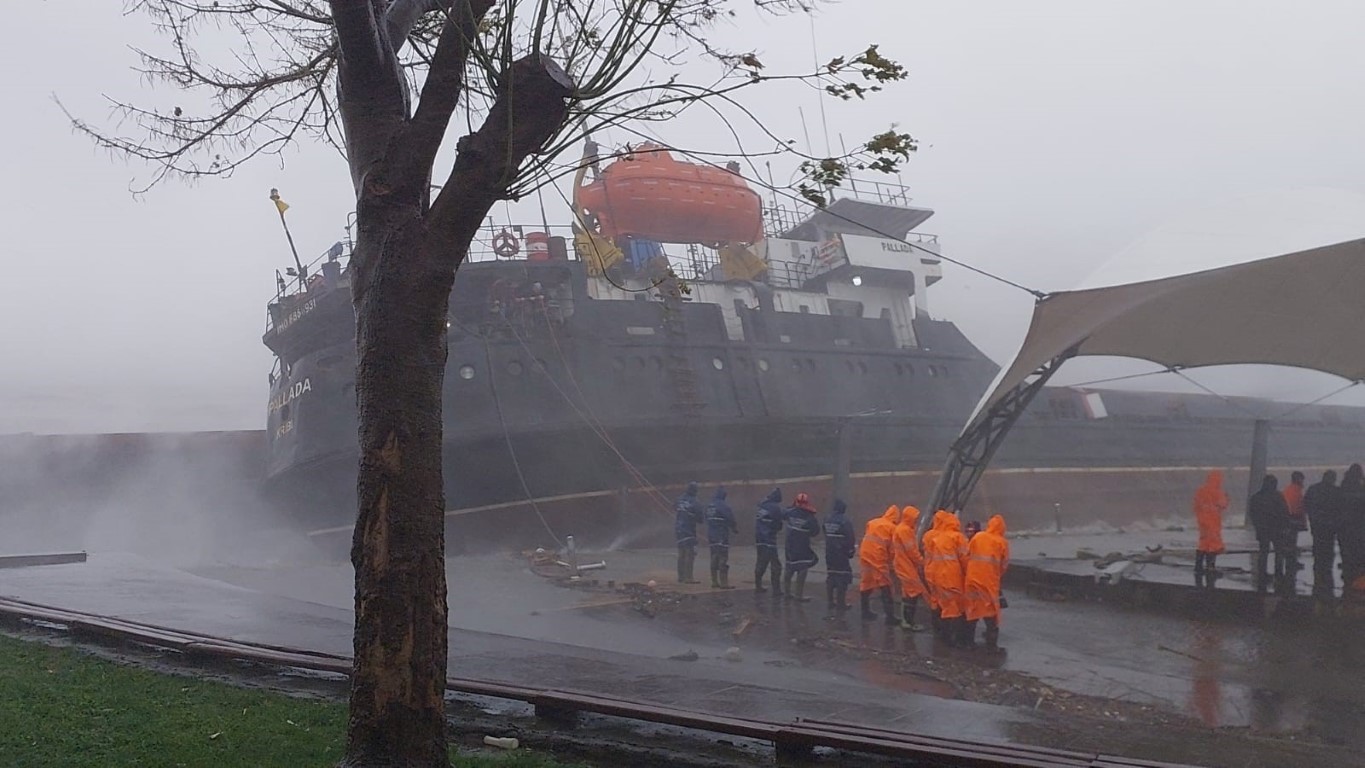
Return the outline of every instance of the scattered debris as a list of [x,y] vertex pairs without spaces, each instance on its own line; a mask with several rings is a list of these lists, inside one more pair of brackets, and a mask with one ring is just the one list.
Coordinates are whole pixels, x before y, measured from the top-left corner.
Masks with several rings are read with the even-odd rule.
[[732,646],[725,650],[723,657],[726,661],[733,662],[738,662],[742,660],[742,656],[740,648]]
[[670,660],[691,662],[699,660],[699,655],[693,650],[686,651],[687,652],[670,656],[667,658]]
[[745,617],[731,634],[734,639],[738,640],[746,633],[753,623],[752,617]]
[[509,750],[516,750],[519,746],[519,740],[515,738],[496,737],[491,735],[486,735],[483,740],[486,745]]

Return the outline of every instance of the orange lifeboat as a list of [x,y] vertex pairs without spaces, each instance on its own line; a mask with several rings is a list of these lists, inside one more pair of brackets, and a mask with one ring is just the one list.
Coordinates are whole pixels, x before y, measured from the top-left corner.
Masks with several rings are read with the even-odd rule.
[[632,236],[667,243],[692,243],[713,244],[731,242],[754,243],[762,238],[762,200],[737,173],[711,166],[678,161],[658,144],[644,144],[630,155],[615,162],[603,169],[598,179],[577,189],[576,199],[580,207],[596,217],[600,235],[610,238]]

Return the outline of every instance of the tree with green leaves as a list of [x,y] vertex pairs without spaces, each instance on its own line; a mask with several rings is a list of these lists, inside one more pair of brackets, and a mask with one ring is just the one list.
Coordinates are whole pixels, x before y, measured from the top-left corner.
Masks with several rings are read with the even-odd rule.
[[[801,82],[834,99],[861,99],[906,75],[873,46],[804,72],[777,73],[766,70],[756,51],[721,51],[708,37],[715,24],[738,13],[724,0],[132,0],[165,39],[164,51],[137,51],[145,76],[177,94],[171,107],[116,100],[119,128],[107,129],[73,117],[74,126],[105,148],[149,162],[156,171],[143,189],[170,177],[227,176],[243,164],[308,139],[335,145],[349,165],[355,194],[356,234],[351,266],[358,360],[356,379],[359,453],[358,510],[351,556],[355,571],[355,629],[346,766],[445,766],[443,695],[447,668],[447,615],[443,526],[442,389],[447,353],[447,305],[455,274],[491,208],[578,169],[558,159],[566,148],[607,127],[671,119],[696,106],[751,120],[773,143],[757,154],[794,153],[794,143],[768,131],[738,99],[748,89],[779,82]],[[855,167],[893,172],[915,147],[912,138],[891,128],[839,157],[804,156],[797,191],[816,204]],[[811,12],[801,0],[753,0],[759,13]],[[678,62],[689,55],[711,67],[707,83],[686,82]],[[440,161],[439,151],[453,141],[453,160]]]

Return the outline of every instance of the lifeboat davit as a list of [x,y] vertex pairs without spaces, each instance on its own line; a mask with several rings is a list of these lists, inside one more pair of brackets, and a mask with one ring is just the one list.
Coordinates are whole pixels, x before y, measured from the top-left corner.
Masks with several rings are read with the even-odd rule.
[[581,207],[595,216],[600,234],[606,237],[633,236],[665,243],[691,243],[714,244],[730,242],[754,243],[762,238],[762,200],[735,171],[676,160],[661,145],[645,144],[631,154],[607,166],[596,180],[577,189],[576,199]]

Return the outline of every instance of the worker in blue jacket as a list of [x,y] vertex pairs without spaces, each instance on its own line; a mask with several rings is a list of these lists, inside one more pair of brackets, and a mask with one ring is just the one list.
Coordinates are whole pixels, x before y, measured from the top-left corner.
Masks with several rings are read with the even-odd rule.
[[697,526],[703,522],[703,510],[697,498],[698,486],[696,482],[689,482],[685,492],[675,503],[675,538],[678,550],[677,570],[679,583],[693,584],[699,583],[694,577],[694,567],[697,554]]
[[771,566],[773,597],[780,597],[782,593],[779,583],[782,573],[782,565],[778,552],[778,537],[783,525],[782,495],[780,488],[774,488],[760,504],[756,515],[755,532],[755,540],[757,555],[755,570],[756,593],[764,593],[764,574]]
[[718,487],[705,512],[707,536],[710,547],[710,566],[712,589],[733,589],[728,581],[730,537],[731,533],[739,533],[733,511],[726,501],[727,493],[723,487]]
[[[818,563],[819,559],[812,548],[812,540],[820,535],[821,527],[808,495],[804,493],[798,493],[791,508],[785,511],[784,520],[787,529],[786,542],[786,569],[784,575],[784,584],[787,598],[802,602],[808,602],[810,598],[805,597],[804,588],[809,569]],[[795,592],[792,587],[793,576],[796,580]]]
[[848,610],[847,594],[852,582],[851,560],[856,553],[855,531],[852,523],[847,516],[845,502],[837,498],[833,503],[833,510],[824,523],[827,580],[826,585],[828,607],[831,614]]

